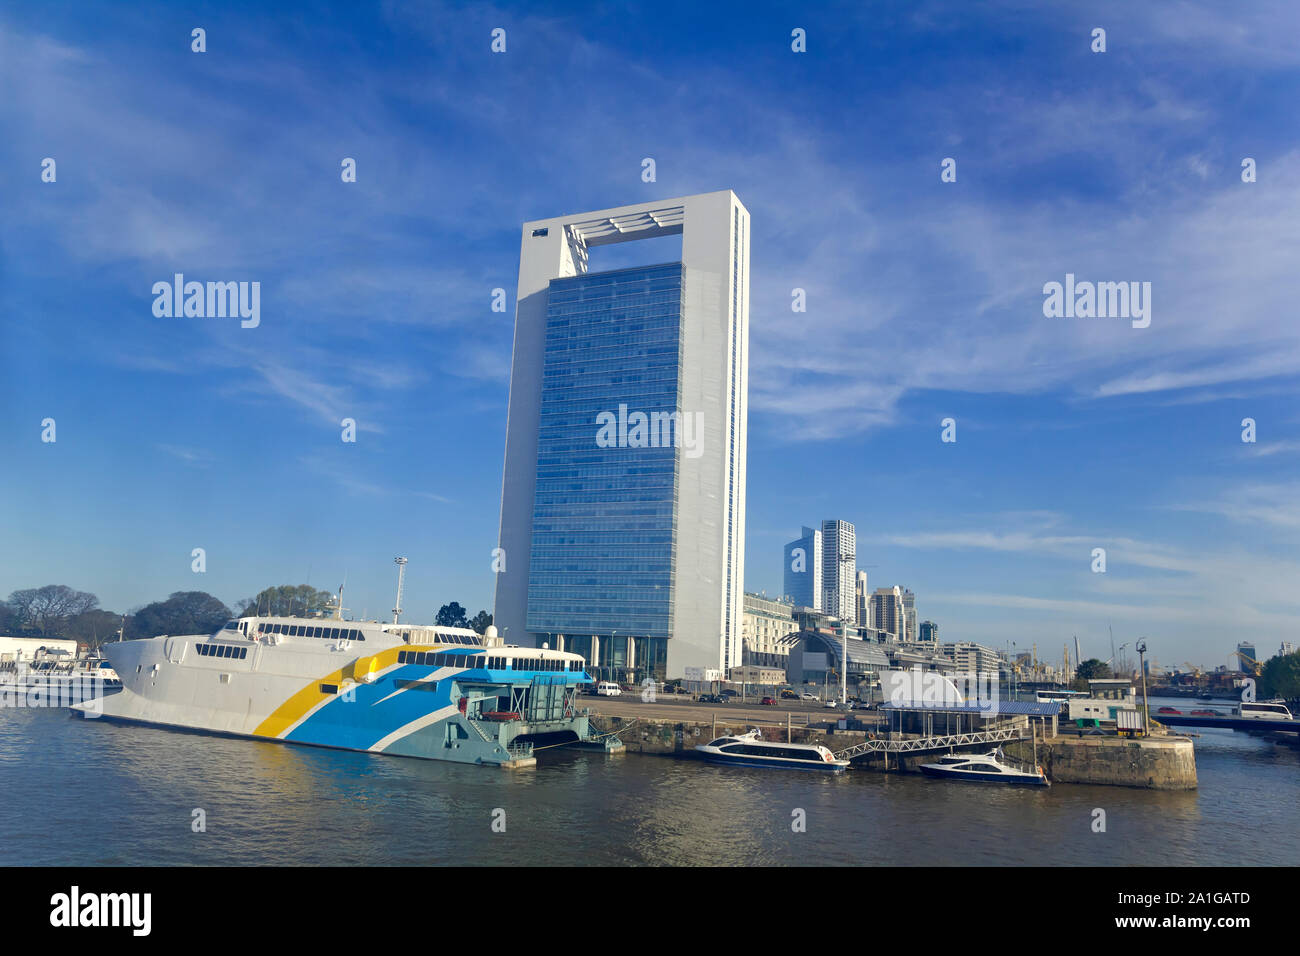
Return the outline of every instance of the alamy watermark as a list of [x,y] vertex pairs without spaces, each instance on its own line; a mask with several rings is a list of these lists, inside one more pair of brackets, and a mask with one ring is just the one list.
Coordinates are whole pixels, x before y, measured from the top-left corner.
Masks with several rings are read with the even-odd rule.
[[913,668],[909,670],[897,670],[886,672],[881,676],[881,689],[886,701],[898,707],[914,707],[975,706],[982,715],[993,716],[1000,712],[999,675],[995,672],[944,673]]
[[687,458],[699,458],[702,454],[703,412],[689,413],[628,411],[627,403],[619,404],[618,412],[602,411],[596,417],[595,423],[599,426],[596,436],[596,446],[603,448],[618,447],[622,448],[671,447],[684,448]]
[[153,284],[151,292],[154,296],[153,313],[155,317],[188,317],[211,318],[240,317],[242,328],[256,328],[260,323],[260,281],[207,282],[185,281],[183,273],[176,273],[171,283],[160,281]]
[[15,669],[0,672],[0,708],[58,709],[76,707],[87,717],[97,717],[103,714],[104,679],[92,676],[58,674],[50,675],[42,671],[33,671],[24,663],[18,663]]
[[1107,282],[1076,281],[1074,273],[1066,273],[1064,284],[1053,281],[1043,285],[1044,302],[1042,307],[1044,316],[1051,318],[1120,318],[1131,319],[1132,328],[1148,328],[1151,320],[1151,281]]

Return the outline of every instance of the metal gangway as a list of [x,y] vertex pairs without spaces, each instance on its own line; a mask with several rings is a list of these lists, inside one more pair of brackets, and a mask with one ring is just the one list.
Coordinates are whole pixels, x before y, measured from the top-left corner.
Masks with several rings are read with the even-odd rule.
[[1031,734],[1030,727],[1006,727],[998,729],[941,736],[905,738],[883,738],[871,739],[834,753],[836,759],[848,759],[868,753],[920,753],[962,747],[1004,742],[1014,740],[1028,739]]

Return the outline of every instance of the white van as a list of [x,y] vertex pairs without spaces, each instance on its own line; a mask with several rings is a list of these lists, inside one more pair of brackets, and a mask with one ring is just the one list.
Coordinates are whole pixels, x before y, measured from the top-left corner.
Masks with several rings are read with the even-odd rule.
[[597,684],[597,696],[613,697],[620,696],[622,692],[620,687],[617,683],[602,681]]
[[1243,718],[1291,721],[1295,719],[1283,702],[1279,701],[1268,701],[1266,702],[1243,702],[1238,709],[1238,715]]

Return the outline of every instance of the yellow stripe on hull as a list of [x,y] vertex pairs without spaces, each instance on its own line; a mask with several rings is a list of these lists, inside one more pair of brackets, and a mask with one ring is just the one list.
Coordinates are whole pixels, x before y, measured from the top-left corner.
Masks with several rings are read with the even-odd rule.
[[337,696],[321,691],[321,684],[333,684],[338,686],[349,680],[359,682],[366,675],[380,671],[396,663],[399,653],[406,651],[439,652],[453,645],[416,646],[407,645],[386,649],[373,655],[358,658],[339,670],[313,680],[284,702],[254,729],[253,736],[280,738],[314,709],[327,700]]

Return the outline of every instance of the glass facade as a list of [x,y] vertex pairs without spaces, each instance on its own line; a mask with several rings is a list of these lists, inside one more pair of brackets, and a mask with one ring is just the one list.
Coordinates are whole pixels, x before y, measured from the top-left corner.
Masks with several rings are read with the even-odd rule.
[[527,630],[547,641],[547,635],[565,634],[568,648],[593,635],[602,636],[600,657],[613,668],[629,667],[627,638],[634,638],[635,670],[661,663],[672,620],[679,447],[667,438],[668,428],[636,431],[636,412],[661,423],[666,415],[682,412],[679,399],[682,356],[683,266],[674,263],[554,279],[549,284],[527,598]]

